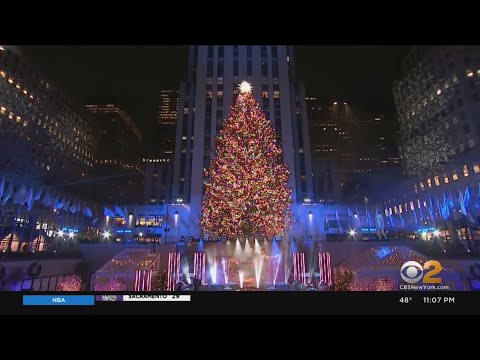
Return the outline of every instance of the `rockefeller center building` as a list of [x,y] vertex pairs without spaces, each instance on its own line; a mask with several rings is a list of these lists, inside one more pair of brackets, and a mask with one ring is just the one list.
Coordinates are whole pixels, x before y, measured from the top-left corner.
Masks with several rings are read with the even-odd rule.
[[283,149],[284,160],[290,171],[289,186],[293,189],[292,198],[295,204],[310,202],[313,198],[313,185],[307,115],[303,85],[295,80],[295,61],[292,46],[237,46],[210,46],[191,46],[189,53],[188,80],[180,85],[172,191],[172,198],[189,207],[191,225],[198,223],[202,198],[204,194],[204,170],[208,168],[213,156],[214,141],[220,130],[238,93],[238,84],[245,79],[252,84],[254,96],[274,125],[278,141]]

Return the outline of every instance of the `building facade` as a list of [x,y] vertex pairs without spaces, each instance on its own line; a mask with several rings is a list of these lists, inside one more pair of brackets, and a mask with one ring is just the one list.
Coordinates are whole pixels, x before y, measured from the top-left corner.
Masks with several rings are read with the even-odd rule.
[[100,130],[99,149],[98,147],[97,160],[126,160],[137,159],[139,154],[139,149],[142,139],[142,135],[135,123],[128,114],[125,109],[115,104],[90,104],[85,106],[97,123]]
[[174,90],[160,90],[160,102],[157,117],[157,126],[162,127],[167,126],[171,126],[174,128],[176,124],[178,113],[178,91]]
[[144,193],[145,204],[164,204],[171,201],[171,185],[173,165],[168,156],[163,158],[144,158],[143,161],[145,170]]
[[478,120],[480,113],[480,46],[432,46],[430,47],[414,47],[403,63],[403,74],[401,79],[395,83],[393,90],[399,121],[401,138],[400,153],[405,173],[410,176],[419,176],[437,170],[438,166],[453,160],[460,154],[476,148],[480,145],[480,124]]
[[78,106],[59,89],[49,82],[24,61],[19,51],[14,47],[0,46],[0,142],[4,150],[0,154],[0,167],[4,173],[35,180],[41,183],[53,185],[60,185],[88,177],[94,166],[99,137],[96,125],[82,107]]
[[421,226],[439,229],[443,238],[467,240],[478,237],[480,206],[480,165],[478,161],[480,153],[479,141],[480,127],[478,120],[480,113],[480,46],[440,46],[438,47],[415,47],[404,60],[402,79],[395,83],[393,90],[400,126],[400,153],[403,170],[407,177],[403,180],[398,179],[385,198],[386,214],[392,215],[392,224],[407,226]]
[[369,113],[352,106],[346,102],[335,101],[330,104],[322,104],[316,97],[307,97],[306,101],[310,123],[311,145],[314,180],[315,200],[322,202],[357,201],[364,196],[363,191],[361,197],[358,188],[360,179],[380,170],[388,164],[395,162],[395,153],[391,148],[386,139],[387,137],[382,128],[384,120],[383,116]]
[[295,204],[313,198],[313,183],[309,147],[308,124],[303,86],[296,81],[295,74],[293,46],[216,46],[208,46],[191,46],[189,54],[188,77],[187,81],[181,84],[179,95],[179,108],[177,124],[175,156],[172,189],[172,198],[180,199],[190,206],[192,222],[199,224],[200,208],[204,190],[204,170],[208,168],[213,155],[215,137],[219,132],[238,93],[238,84],[243,80],[249,81],[253,87],[253,94],[273,123],[284,153],[284,159],[291,173],[289,184],[293,191],[292,197]]
[[144,173],[144,167],[139,155],[142,138],[141,132],[125,109],[118,105],[110,103],[103,104],[89,104],[85,107],[90,113],[100,130],[99,146],[97,151],[92,182],[84,185],[90,194],[94,194],[96,200],[106,203],[143,203]]

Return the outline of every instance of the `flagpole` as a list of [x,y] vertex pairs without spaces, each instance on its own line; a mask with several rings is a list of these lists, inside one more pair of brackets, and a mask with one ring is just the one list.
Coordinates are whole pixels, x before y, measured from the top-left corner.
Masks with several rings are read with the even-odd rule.
[[[26,223],[26,219],[27,215],[30,216],[30,211],[32,211],[28,209],[29,205],[28,203],[29,199],[27,199],[27,203],[24,216],[22,216],[22,230],[19,241],[21,245],[24,239],[23,238],[25,233]],[[27,191],[27,198],[29,194],[32,189]]]

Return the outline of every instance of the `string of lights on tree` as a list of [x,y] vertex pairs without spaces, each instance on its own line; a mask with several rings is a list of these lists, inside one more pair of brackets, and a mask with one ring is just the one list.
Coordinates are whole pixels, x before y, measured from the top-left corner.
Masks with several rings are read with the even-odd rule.
[[81,277],[78,275],[71,275],[73,276],[63,278],[58,280],[56,287],[56,291],[81,291]]
[[266,236],[275,236],[284,232],[291,223],[291,190],[287,184],[289,173],[288,167],[283,163],[282,149],[276,142],[275,130],[251,92],[251,85],[245,81],[240,84],[240,92],[220,133],[215,142],[214,157],[209,169],[205,171],[205,176],[210,179],[206,184],[206,191],[202,206],[201,228],[205,234],[229,237],[256,234]]

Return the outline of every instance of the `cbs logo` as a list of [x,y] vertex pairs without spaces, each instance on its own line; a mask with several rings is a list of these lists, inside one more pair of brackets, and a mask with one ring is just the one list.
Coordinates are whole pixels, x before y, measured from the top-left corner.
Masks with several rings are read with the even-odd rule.
[[[403,264],[400,271],[401,276],[404,281],[410,284],[414,284],[418,282],[423,278],[423,283],[441,283],[441,277],[433,277],[441,272],[443,268],[439,262],[435,260],[428,260],[422,267],[418,262],[414,261],[409,261]],[[427,271],[424,274],[424,270],[429,270]]]

